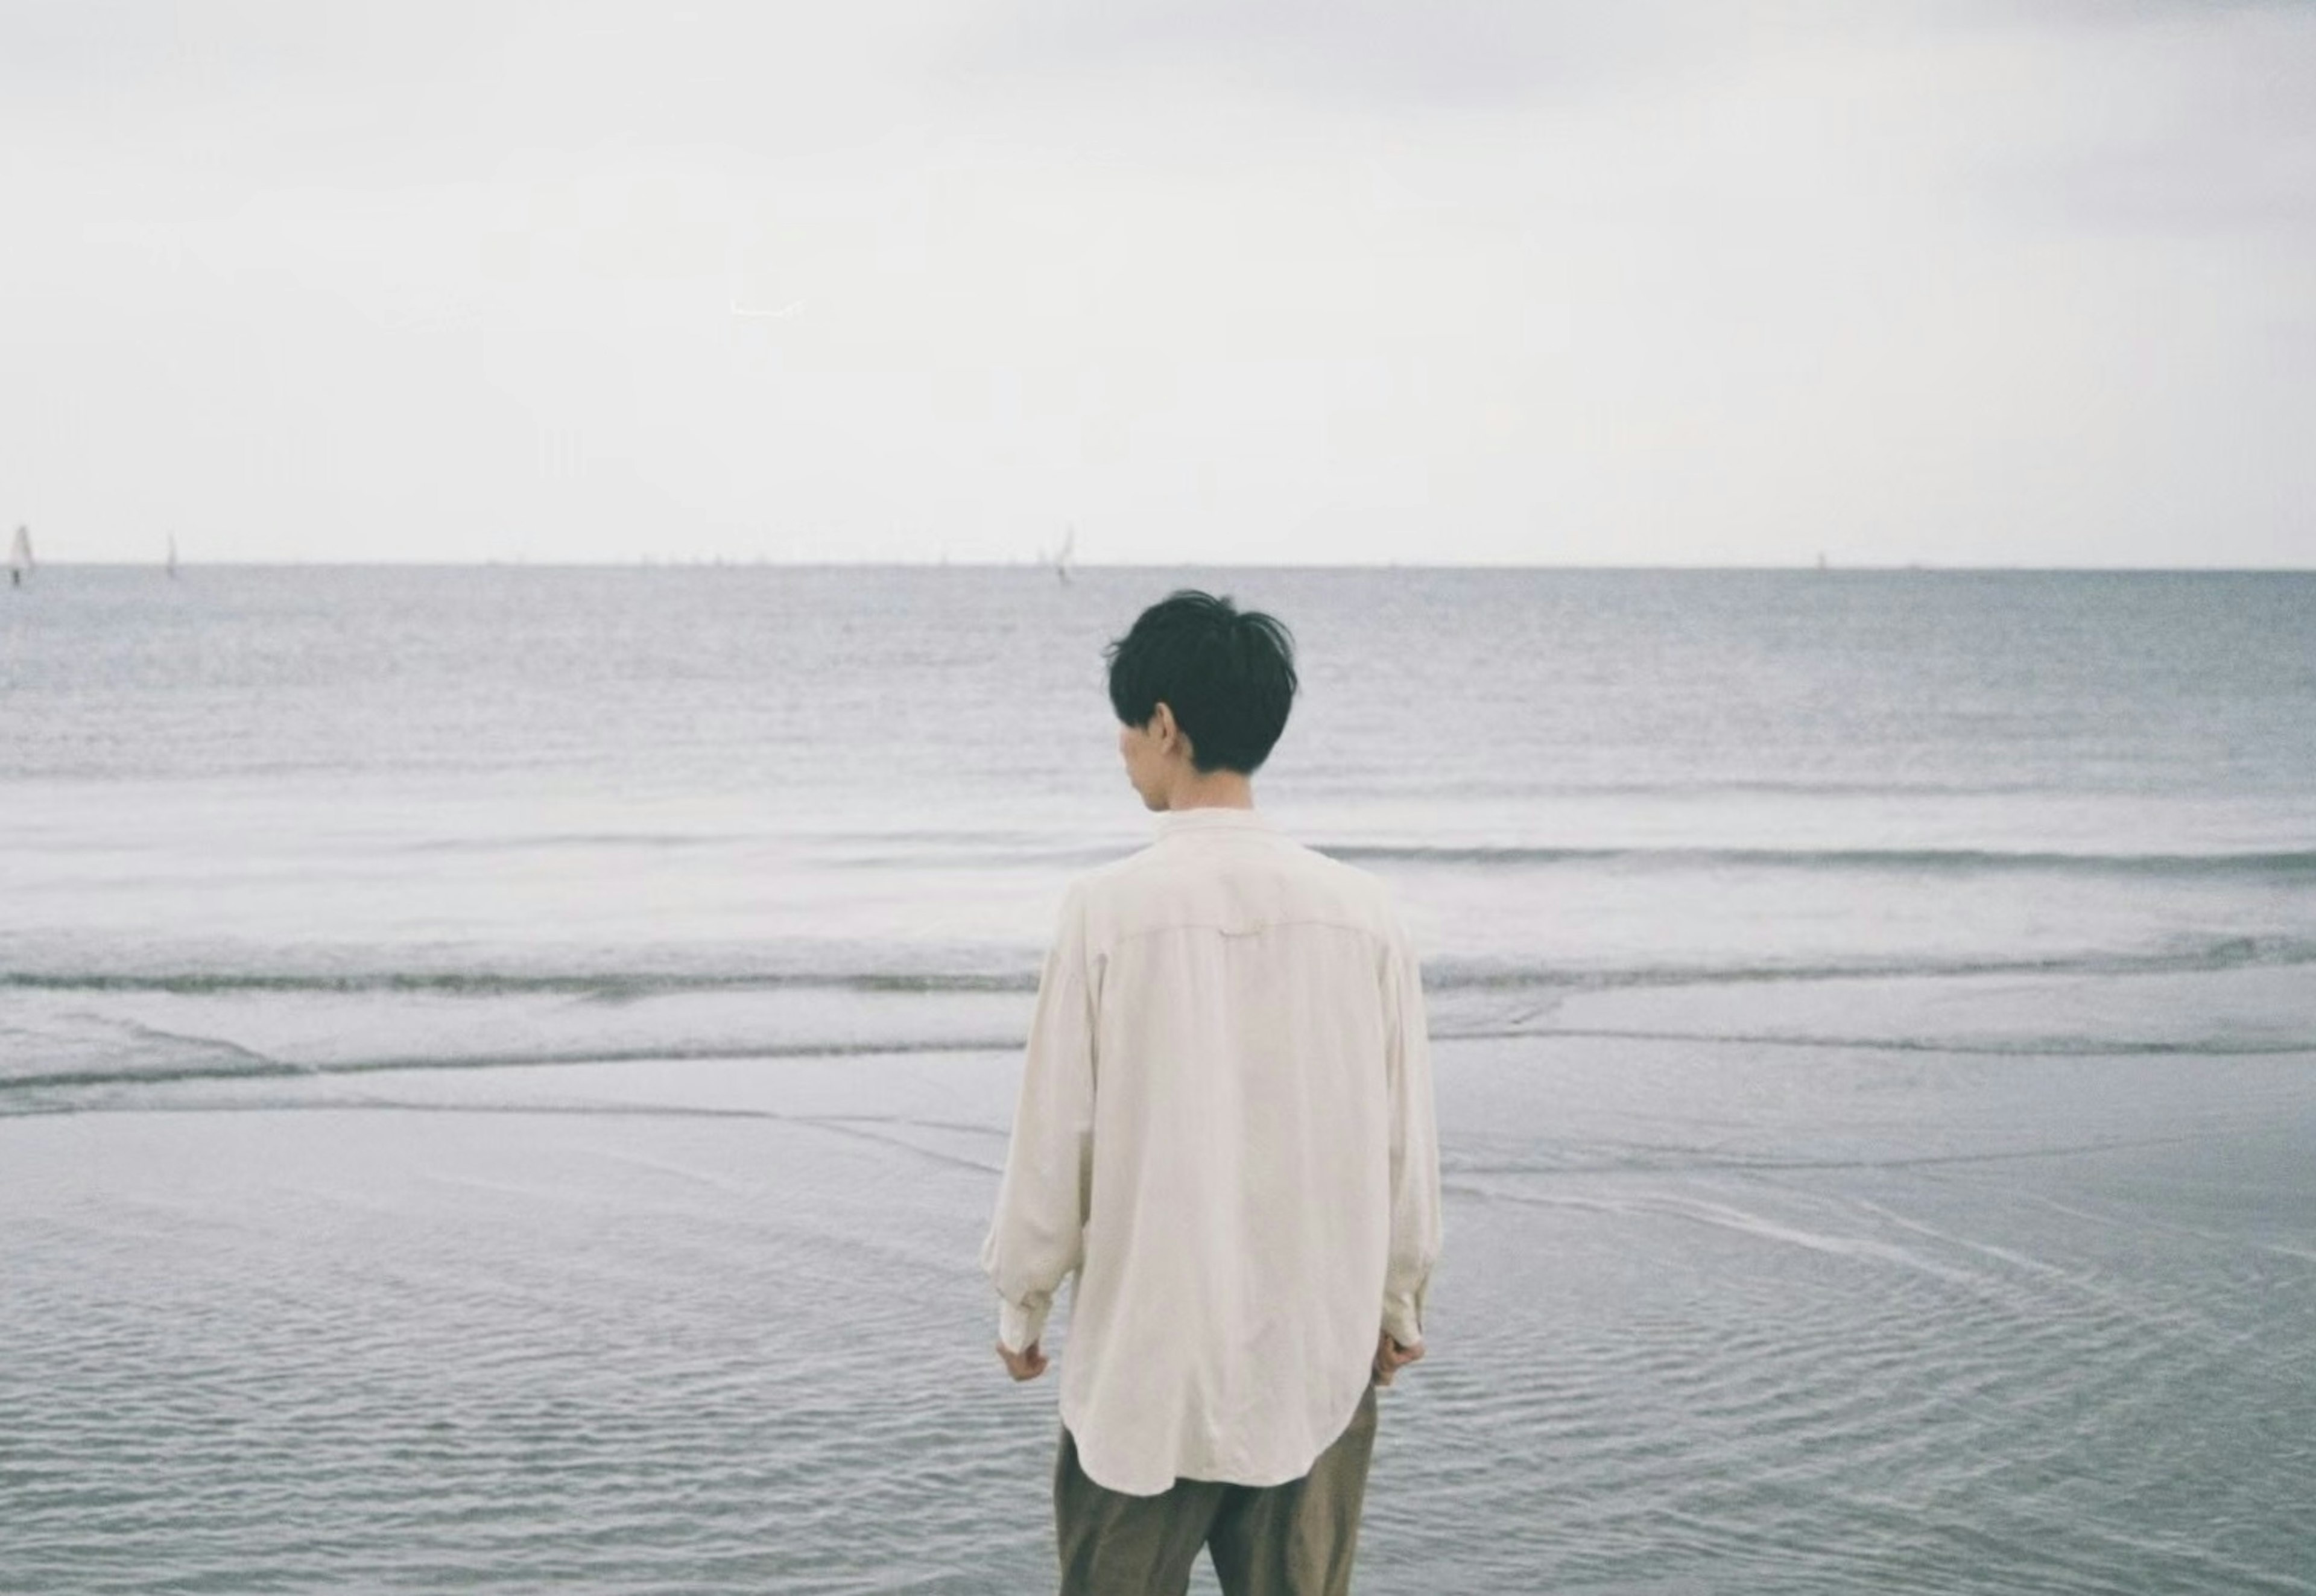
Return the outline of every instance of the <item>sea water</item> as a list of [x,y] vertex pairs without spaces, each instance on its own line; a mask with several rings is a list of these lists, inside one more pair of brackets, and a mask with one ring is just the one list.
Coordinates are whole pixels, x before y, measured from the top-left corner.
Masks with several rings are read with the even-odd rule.
[[1304,695],[1258,790],[1287,830],[1388,878],[1424,950],[1442,1123],[1447,1244],[1428,1315],[1431,1355],[1385,1395],[1358,1587],[1383,1592],[2302,1592],[2316,1587],[2316,576],[1891,573],[922,569],[47,569],[0,600],[0,1591],[1025,1592],[1051,1584],[1052,1384],[1006,1381],[975,1254],[995,1190],[1042,941],[1064,881],[1150,834],[1117,761],[1100,651],[1147,602],[1194,583],[1277,611],[1299,638]]

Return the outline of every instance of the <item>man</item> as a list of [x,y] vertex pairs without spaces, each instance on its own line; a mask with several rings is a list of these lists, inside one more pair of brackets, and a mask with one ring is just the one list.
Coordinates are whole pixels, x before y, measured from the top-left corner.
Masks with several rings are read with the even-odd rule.
[[1376,1419],[1375,1388],[1422,1354],[1422,1304],[1440,1239],[1436,1136],[1419,961],[1378,881],[1290,841],[1254,807],[1251,780],[1283,730],[1296,687],[1290,636],[1275,619],[1188,590],[1151,607],[1108,652],[1126,774],[1161,828],[1154,845],[1071,885],[1040,982],[1007,1165],[982,1260],[1001,1297],[999,1353],[1017,1381],[1046,1370],[1040,1333],[1060,1282],[1077,1274],[1061,1382],[1056,1513],[1064,1596],[1181,1592],[1203,1545],[1228,1596],[1335,1596],[1347,1589]]

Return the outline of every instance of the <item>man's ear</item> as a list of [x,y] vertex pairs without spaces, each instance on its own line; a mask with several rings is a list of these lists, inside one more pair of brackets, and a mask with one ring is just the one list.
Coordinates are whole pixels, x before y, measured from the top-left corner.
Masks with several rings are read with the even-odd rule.
[[1155,707],[1153,718],[1153,732],[1162,744],[1169,745],[1169,752],[1179,750],[1184,759],[1194,762],[1195,750],[1191,740],[1175,718],[1170,705],[1161,700]]

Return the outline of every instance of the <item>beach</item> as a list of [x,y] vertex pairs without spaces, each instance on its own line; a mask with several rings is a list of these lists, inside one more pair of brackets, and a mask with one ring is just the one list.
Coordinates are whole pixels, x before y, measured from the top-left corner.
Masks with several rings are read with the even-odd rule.
[[2311,1592],[2316,1427],[2316,577],[1382,571],[708,570],[49,570],[0,612],[0,1590],[1013,1592],[1050,1582],[1053,1383],[1005,1380],[976,1252],[996,1186],[1041,943],[1064,882],[1149,834],[1117,766],[1099,651],[1144,602],[1194,581],[1278,611],[1302,641],[1305,699],[1258,791],[1290,831],[1388,879],[1426,952],[1448,1210],[1426,1360],[1385,1394],[1359,1561],[1364,1592]]

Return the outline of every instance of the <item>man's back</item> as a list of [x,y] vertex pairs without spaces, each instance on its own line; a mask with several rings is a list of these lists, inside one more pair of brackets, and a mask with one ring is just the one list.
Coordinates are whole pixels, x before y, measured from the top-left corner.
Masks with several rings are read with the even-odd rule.
[[1266,1486],[1298,1477],[1343,1430],[1367,1386],[1379,1328],[1411,1345],[1420,1340],[1421,1296],[1439,1243],[1435,1138],[1418,964],[1379,882],[1288,840],[1252,809],[1201,807],[1162,814],[1154,845],[1073,886],[1040,990],[1007,1176],[984,1260],[1005,1300],[1008,1342],[1034,1342],[1051,1293],[1072,1267],[1079,1270],[1060,1407],[1089,1478],[1136,1496],[1164,1492],[1180,1476]]

